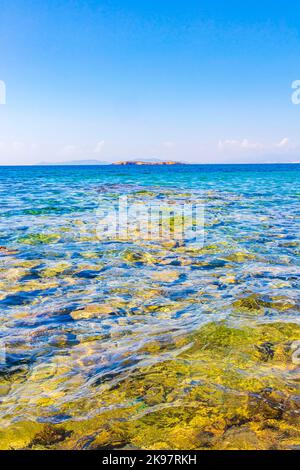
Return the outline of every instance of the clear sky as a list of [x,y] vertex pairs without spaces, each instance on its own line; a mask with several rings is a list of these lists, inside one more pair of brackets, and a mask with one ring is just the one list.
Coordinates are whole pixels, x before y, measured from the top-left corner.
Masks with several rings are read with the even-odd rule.
[[154,157],[197,162],[239,162],[300,161],[300,105],[291,104],[292,82],[300,78],[300,1],[266,0],[64,0],[0,0],[0,79],[6,84],[6,105],[0,105],[0,164],[30,164],[35,162],[92,159],[111,161],[121,159]]

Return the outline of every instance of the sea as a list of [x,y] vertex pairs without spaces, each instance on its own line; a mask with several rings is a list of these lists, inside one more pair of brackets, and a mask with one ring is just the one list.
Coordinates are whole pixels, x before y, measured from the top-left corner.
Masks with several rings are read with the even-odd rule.
[[[245,449],[290,449],[299,447],[300,317],[299,294],[300,164],[178,165],[36,166],[0,166],[0,353],[0,448],[67,449]],[[166,213],[173,228],[168,232],[142,233],[140,227],[151,207],[158,207],[161,214]],[[125,236],[115,224],[121,200],[129,209]],[[181,207],[200,207],[196,220],[192,210],[186,217],[190,230],[175,232],[182,220]]]

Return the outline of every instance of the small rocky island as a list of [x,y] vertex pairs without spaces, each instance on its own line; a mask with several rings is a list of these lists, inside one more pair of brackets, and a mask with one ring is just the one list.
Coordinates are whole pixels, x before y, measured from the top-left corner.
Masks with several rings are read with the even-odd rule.
[[112,164],[117,165],[177,165],[182,164],[181,162],[171,161],[148,161],[138,160],[136,161],[119,161]]

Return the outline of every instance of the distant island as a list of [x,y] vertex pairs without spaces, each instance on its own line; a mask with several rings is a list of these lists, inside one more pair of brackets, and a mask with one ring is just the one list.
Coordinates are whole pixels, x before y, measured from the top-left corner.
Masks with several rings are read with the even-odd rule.
[[184,164],[183,162],[171,161],[173,160],[165,161],[154,158],[152,159],[147,159],[131,160],[112,162],[103,161],[95,160],[76,160],[60,162],[40,162],[35,165],[42,166],[74,166],[97,165],[175,165]]
[[117,165],[175,165],[182,164],[181,162],[173,161],[150,161],[140,160],[134,161],[128,160],[130,161],[119,161],[112,164]]

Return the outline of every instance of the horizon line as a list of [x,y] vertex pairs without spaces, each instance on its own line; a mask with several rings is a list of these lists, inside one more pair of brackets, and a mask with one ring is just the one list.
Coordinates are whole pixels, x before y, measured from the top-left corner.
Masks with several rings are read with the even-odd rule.
[[176,164],[164,165],[156,164],[145,162],[141,165],[125,165],[121,163],[113,162],[104,162],[92,164],[84,163],[75,163],[61,162],[49,163],[17,164],[0,164],[0,167],[52,167],[67,166],[65,167],[84,166],[94,167],[103,166],[138,166],[164,166],[171,167],[181,165],[231,165],[299,165],[300,161],[278,162],[272,162],[267,162],[176,162]]

